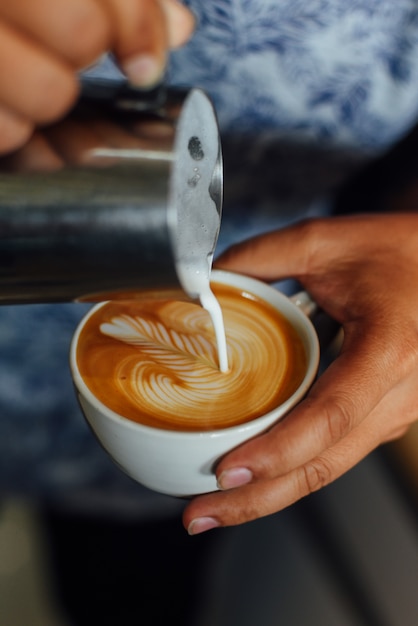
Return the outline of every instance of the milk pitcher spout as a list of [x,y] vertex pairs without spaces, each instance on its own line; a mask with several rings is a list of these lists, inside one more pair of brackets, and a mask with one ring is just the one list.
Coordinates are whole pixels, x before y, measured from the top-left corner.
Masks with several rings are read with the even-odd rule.
[[195,278],[202,271],[209,275],[221,221],[223,176],[221,148],[215,111],[207,95],[199,89],[182,92],[168,89],[162,102],[152,109],[144,107],[140,91],[125,85],[121,89],[111,85],[90,83],[74,110],[63,120],[36,133],[28,144],[12,155],[0,160],[0,303],[22,303],[168,297],[195,299],[198,295]]

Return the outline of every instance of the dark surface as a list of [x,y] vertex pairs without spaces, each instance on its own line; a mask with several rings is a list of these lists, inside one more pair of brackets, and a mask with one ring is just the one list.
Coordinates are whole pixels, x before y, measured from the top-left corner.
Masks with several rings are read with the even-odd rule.
[[172,623],[184,626],[193,624],[198,612],[203,572],[207,559],[216,538],[215,534],[190,538],[182,527],[180,517],[149,520],[107,520],[95,515],[81,516],[65,511],[46,508],[43,517],[52,574],[52,583],[57,600],[72,624],[79,626],[91,626],[96,623],[105,626],[146,624],[150,626],[161,626]]
[[271,626],[361,626],[415,626],[418,619],[416,588],[418,581],[418,513],[416,496],[408,488],[395,462],[382,448],[332,485],[279,513],[242,526],[217,530],[190,538],[181,525],[180,515],[143,519],[139,517],[106,519],[101,515],[83,515],[54,507],[45,507],[41,517],[45,533],[49,574],[56,598],[71,626],[112,625],[124,626],[137,625],[162,626],[173,623],[185,626]]

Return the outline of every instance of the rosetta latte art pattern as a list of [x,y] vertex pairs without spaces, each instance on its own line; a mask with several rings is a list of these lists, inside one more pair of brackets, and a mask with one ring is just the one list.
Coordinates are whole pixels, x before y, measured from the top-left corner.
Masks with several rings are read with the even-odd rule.
[[[109,305],[123,310],[100,322],[101,345],[96,348],[95,364],[109,363],[109,370],[104,375],[113,381],[100,391],[92,390],[109,406],[133,420],[168,428],[192,430],[225,427],[245,421],[270,410],[291,394],[294,386],[299,384],[294,375],[294,337],[289,342],[289,329],[286,322],[255,301],[248,300],[243,308],[242,300],[224,295],[220,297],[225,323],[230,371],[222,374],[218,368],[214,334],[208,314],[201,307],[182,302],[169,302],[157,304],[151,312],[142,309],[139,315],[124,311],[122,305]],[[113,405],[113,396],[118,400]]]

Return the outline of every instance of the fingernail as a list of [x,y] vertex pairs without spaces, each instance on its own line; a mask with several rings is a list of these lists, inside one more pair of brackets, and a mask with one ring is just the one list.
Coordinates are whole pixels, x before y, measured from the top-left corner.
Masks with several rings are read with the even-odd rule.
[[189,535],[196,535],[218,527],[220,526],[220,523],[215,519],[211,517],[203,517],[194,519],[188,526],[188,531]]
[[151,86],[157,82],[158,82],[162,75],[163,69],[158,61],[153,55],[143,54],[131,58],[123,62],[123,70],[133,83],[140,86]]
[[223,471],[218,478],[217,483],[220,490],[225,490],[241,486],[247,484],[252,481],[253,477],[252,473],[249,469],[245,468],[234,468],[232,469]]

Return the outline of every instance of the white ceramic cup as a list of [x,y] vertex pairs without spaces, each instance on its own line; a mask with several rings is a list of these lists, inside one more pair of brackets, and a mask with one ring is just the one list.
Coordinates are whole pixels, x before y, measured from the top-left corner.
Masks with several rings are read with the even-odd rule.
[[267,430],[285,415],[305,396],[316,376],[319,360],[319,341],[309,316],[315,306],[305,293],[289,298],[265,283],[239,274],[214,270],[211,277],[214,282],[233,286],[256,295],[277,309],[289,320],[300,336],[307,354],[307,367],[301,384],[291,397],[271,411],[246,423],[223,429],[198,432],[182,432],[150,427],[127,419],[111,410],[93,395],[81,377],[76,360],[76,352],[81,330],[88,319],[102,304],[93,307],[80,323],[73,337],[70,353],[70,366],[80,405],[87,421],[101,444],[120,468],[138,482],[155,491],[174,496],[187,497],[216,490],[217,486],[214,470],[219,459],[240,444]]

